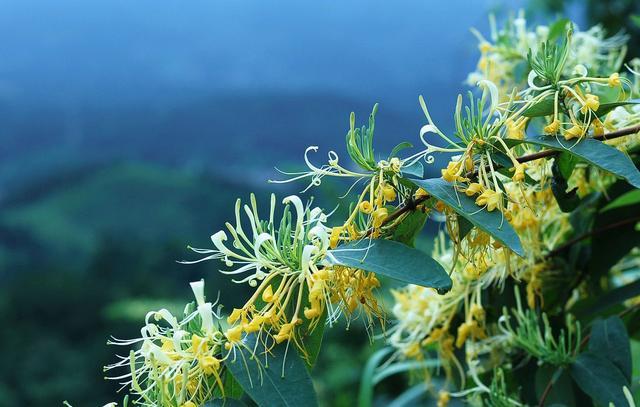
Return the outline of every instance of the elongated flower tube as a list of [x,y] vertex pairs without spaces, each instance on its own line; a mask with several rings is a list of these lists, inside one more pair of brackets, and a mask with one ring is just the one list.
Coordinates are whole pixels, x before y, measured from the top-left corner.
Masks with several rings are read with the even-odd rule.
[[236,204],[236,225],[227,224],[227,232],[219,231],[212,235],[213,249],[191,249],[204,257],[198,260],[183,263],[193,263],[216,259],[223,262],[228,269],[219,272],[232,276],[235,283],[246,283],[255,289],[243,307],[233,310],[227,319],[230,326],[224,333],[226,350],[240,345],[244,334],[256,334],[268,347],[290,340],[304,353],[304,347],[300,338],[300,328],[310,332],[320,323],[333,322],[342,314],[352,315],[360,305],[368,319],[381,313],[372,291],[380,285],[373,274],[343,267],[326,267],[323,261],[332,244],[335,229],[325,226],[328,217],[321,208],[305,205],[298,196],[292,195],[283,199],[284,207],[279,225],[275,224],[276,198],[272,195],[268,221],[260,219],[255,198],[252,194],[249,205]]

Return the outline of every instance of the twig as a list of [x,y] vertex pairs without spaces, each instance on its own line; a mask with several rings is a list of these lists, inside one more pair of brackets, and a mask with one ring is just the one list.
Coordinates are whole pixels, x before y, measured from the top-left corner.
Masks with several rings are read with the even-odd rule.
[[569,248],[574,244],[588,238],[599,234],[609,230],[614,229],[632,223],[640,221],[640,215],[635,217],[631,218],[611,224],[595,230],[593,230],[578,236],[568,241],[561,246],[551,251],[547,254],[548,258],[554,256]]
[[[430,197],[424,196],[416,199],[411,199],[401,206],[395,211],[388,216],[382,224],[385,225],[395,220],[404,214],[413,210],[421,203],[425,201]],[[593,137],[594,139],[601,140],[609,140],[633,134],[640,132],[640,125],[637,125],[616,131],[600,136]],[[521,163],[528,162],[543,158],[549,157],[559,153],[559,150],[545,150],[539,152],[519,157],[515,159]]]
[[[593,139],[600,140],[609,140],[633,134],[640,132],[640,125],[630,127],[626,128],[613,132],[600,136],[593,137]],[[554,156],[560,152],[557,150],[545,150],[539,152],[519,157],[517,159],[518,162],[523,163],[547,157]]]

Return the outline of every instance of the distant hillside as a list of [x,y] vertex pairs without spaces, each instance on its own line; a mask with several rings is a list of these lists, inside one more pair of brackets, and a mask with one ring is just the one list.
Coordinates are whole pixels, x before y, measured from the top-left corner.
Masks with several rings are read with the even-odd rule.
[[237,197],[248,197],[246,185],[204,175],[170,169],[156,165],[122,163],[109,166],[99,166],[48,179],[23,190],[14,198],[9,197],[0,208],[0,265],[8,265],[30,257],[29,261],[50,259],[71,265],[81,264],[89,259],[104,239],[117,240],[125,245],[140,242],[163,244],[169,242],[206,246],[211,233],[223,226],[223,221],[232,217],[233,203]]

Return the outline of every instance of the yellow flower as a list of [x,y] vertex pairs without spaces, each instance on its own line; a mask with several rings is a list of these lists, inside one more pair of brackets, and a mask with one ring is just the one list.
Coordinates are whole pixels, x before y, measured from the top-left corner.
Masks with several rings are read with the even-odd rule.
[[586,114],[588,110],[595,111],[597,111],[600,105],[598,96],[591,94],[587,94],[583,105],[580,110],[583,114]]
[[218,371],[220,367],[220,361],[213,356],[208,355],[199,359],[200,365],[204,373],[209,375],[214,373]]
[[437,406],[438,407],[447,407],[449,403],[450,399],[450,395],[447,391],[441,390],[438,395]]
[[382,192],[385,200],[388,201],[394,201],[396,198],[396,193],[393,187],[389,185],[384,185],[382,188]]
[[241,339],[243,327],[239,325],[234,327],[230,328],[225,332],[225,336],[229,342],[234,343],[238,343]]
[[478,46],[480,51],[483,53],[486,53],[492,49],[492,45],[489,42],[485,41],[481,41]]
[[359,205],[359,210],[364,213],[366,214],[370,214],[373,210],[373,206],[369,201],[365,200],[363,200]]
[[442,178],[449,182],[452,182],[458,179],[461,173],[461,162],[450,161],[448,164],[446,169],[441,169]]
[[485,189],[481,194],[475,201],[478,206],[486,206],[487,211],[492,211],[501,206],[502,195],[501,192],[497,192],[490,189]]
[[469,336],[471,332],[471,324],[466,322],[461,324],[458,328],[457,336],[455,344],[457,348],[461,348],[464,344]]
[[621,85],[621,81],[620,78],[619,73],[615,72],[611,74],[608,79],[608,85],[611,87],[616,87]]
[[406,348],[405,347],[404,352],[405,356],[409,357],[414,358],[420,355],[421,354],[421,350],[420,345],[418,342],[414,342]]
[[596,118],[592,123],[593,127],[593,135],[596,136],[600,136],[604,135],[605,129],[603,124],[600,120]]
[[555,119],[553,121],[543,128],[543,131],[547,134],[556,134],[560,128],[560,124],[559,120]]
[[380,208],[375,211],[374,211],[372,216],[373,220],[373,226],[376,228],[381,227],[388,215],[388,210],[385,208]]
[[198,407],[195,403],[191,401],[188,401],[184,403],[180,406],[183,407]]
[[233,324],[239,320],[242,315],[243,311],[244,310],[240,309],[234,308],[231,314],[227,317],[227,321],[229,324]]
[[282,325],[278,334],[274,336],[274,338],[278,344],[282,342],[291,338],[292,332],[296,321],[291,321],[293,322],[287,323]]
[[262,300],[267,303],[269,303],[273,302],[276,298],[273,293],[272,287],[270,284],[262,293]]
[[466,190],[464,191],[467,196],[471,196],[476,195],[480,193],[484,190],[484,188],[481,184],[477,183],[470,183]]
[[566,140],[569,140],[575,138],[579,138],[583,136],[584,135],[584,131],[581,126],[575,125],[565,131],[563,135]]
[[525,171],[528,166],[526,163],[520,163],[514,166],[514,168],[515,172],[512,178],[513,182],[520,182],[524,180],[525,176]]
[[331,231],[330,238],[329,237],[330,247],[332,249],[336,248],[340,240],[340,236],[343,230],[343,227],[333,227]]
[[470,313],[473,318],[478,321],[483,321],[485,317],[485,312],[482,306],[476,303],[474,303],[470,308]]

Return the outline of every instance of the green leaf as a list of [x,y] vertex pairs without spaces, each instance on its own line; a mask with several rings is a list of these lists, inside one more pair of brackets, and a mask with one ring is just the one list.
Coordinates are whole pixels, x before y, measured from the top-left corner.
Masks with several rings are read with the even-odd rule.
[[566,152],[562,152],[553,159],[557,162],[558,168],[562,176],[567,180],[571,176],[576,165],[580,160],[575,156]]
[[624,406],[628,405],[622,389],[627,384],[624,376],[617,367],[608,360],[590,351],[578,355],[571,367],[571,375],[580,388],[597,403],[603,406],[608,406],[611,401],[617,406]]
[[239,400],[226,398],[227,399],[214,399],[206,403],[205,403],[203,407],[246,407],[247,405],[243,402]]
[[640,295],[640,279],[624,286],[618,287],[597,297],[592,297],[583,302],[578,303],[571,311],[580,319],[586,319],[587,316],[591,315],[604,313],[611,308],[629,299]]
[[567,152],[593,165],[603,169],[613,174],[623,178],[636,188],[640,188],[640,173],[631,160],[623,153],[615,148],[605,144],[598,140],[591,138],[585,138],[578,142],[564,141],[552,136],[536,135],[526,137],[522,142],[545,147],[562,152]]
[[[311,332],[308,332],[310,320],[305,320],[303,324],[300,326],[301,338],[304,344],[307,355],[306,362],[308,369],[311,370],[315,365],[322,345],[325,327],[325,323],[327,315],[327,309],[325,309],[320,317],[320,321]],[[305,299],[309,294],[305,293]]]
[[421,211],[415,210],[409,213],[394,230],[393,236],[393,240],[407,245],[414,248],[415,239],[423,228],[428,215]]
[[468,220],[475,226],[492,236],[497,240],[520,256],[524,256],[524,253],[518,236],[512,227],[499,211],[490,212],[477,206],[474,199],[467,196],[463,193],[456,191],[454,185],[440,178],[434,178],[425,180],[412,180],[416,185],[422,188],[430,194],[450,207],[457,213]]
[[640,15],[632,15],[630,18],[633,24],[634,24],[638,27],[640,27]]
[[[264,407],[279,406],[291,407],[296,406],[314,406],[318,404],[313,385],[304,361],[295,350],[293,345],[285,343],[274,346],[267,351],[262,341],[256,341],[255,335],[248,335],[243,339],[246,349],[238,350],[234,361],[227,361],[227,367],[244,390],[258,406]],[[254,350],[255,355],[253,357],[248,349]]]
[[406,167],[402,167],[401,171],[404,176],[408,176],[412,178],[418,178],[420,179],[424,177],[424,169],[422,164],[420,161],[416,161],[416,162]]
[[630,191],[615,199],[604,207],[601,212],[603,212],[627,206],[640,204],[640,190],[636,189]]
[[601,103],[595,114],[599,117],[603,116],[615,109],[616,107],[623,106],[627,105],[640,104],[640,99],[630,99],[630,100],[614,102],[606,103]]
[[527,108],[523,113],[523,116],[528,117],[539,117],[546,116],[550,115],[554,113],[554,106],[555,100],[553,96],[543,99]]
[[465,218],[459,215],[457,215],[458,226],[459,230],[458,237],[460,240],[464,238],[471,230],[473,228],[473,224],[470,222]]
[[373,391],[375,384],[373,380],[376,370],[381,363],[387,356],[393,352],[393,348],[389,347],[386,347],[379,350],[372,355],[367,362],[363,370],[362,377],[360,381],[360,387],[358,399],[358,407],[370,407],[373,403]]
[[631,352],[629,338],[626,328],[622,320],[617,316],[612,316],[604,320],[600,319],[596,320],[592,325],[591,336],[589,340],[589,350],[603,357],[613,363],[624,375],[629,383],[631,382],[632,365]]
[[567,181],[562,172],[558,159],[556,157],[552,166],[551,190],[560,208],[564,212],[570,212],[577,208],[580,203],[580,199],[577,194],[577,190],[575,189],[567,192],[568,186]]
[[410,143],[405,141],[400,143],[393,148],[389,156],[389,159],[396,157],[399,152],[403,150],[408,148],[412,148],[414,146]]
[[441,294],[450,290],[452,285],[450,277],[439,263],[423,252],[403,244],[389,240],[379,239],[363,240],[346,243],[333,250],[329,250],[325,260],[332,264],[360,269],[393,278],[407,283],[434,288]]
[[538,401],[551,381],[552,386],[547,396],[545,405],[551,405],[555,403],[561,403],[566,406],[575,406],[575,398],[571,378],[568,371],[561,367],[544,364],[537,368],[535,379],[535,390]]
[[592,257],[588,264],[588,269],[591,276],[596,278],[605,274],[617,263],[635,247],[640,244],[640,231],[635,230],[635,226],[640,220],[640,204],[622,206],[597,213],[593,225],[593,230],[604,230],[604,232],[597,233],[591,240],[592,253],[598,253]]
[[563,37],[567,31],[567,26],[570,22],[570,20],[566,18],[561,18],[556,21],[549,27],[548,40],[551,41]]

